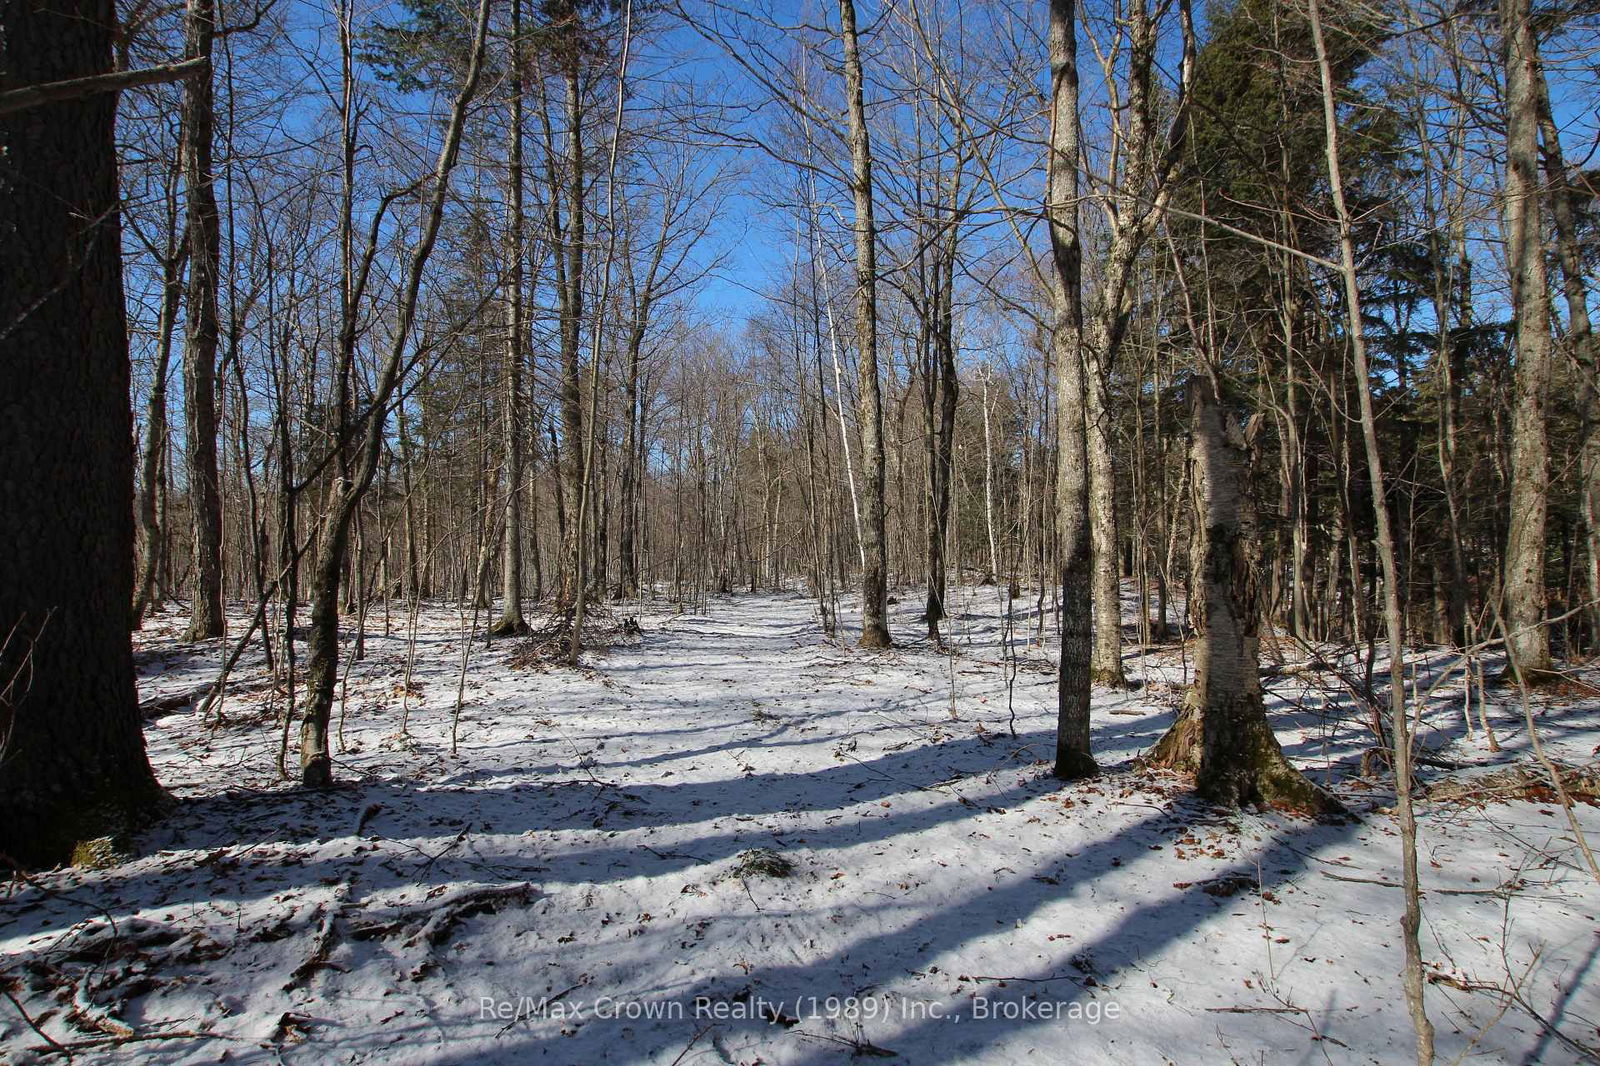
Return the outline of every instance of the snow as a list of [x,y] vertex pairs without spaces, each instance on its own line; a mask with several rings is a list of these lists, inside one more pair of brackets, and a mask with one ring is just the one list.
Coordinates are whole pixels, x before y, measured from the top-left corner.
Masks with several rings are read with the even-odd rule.
[[[1096,691],[1094,745],[1104,776],[1067,786],[1050,778],[1055,698],[1051,643],[1032,644],[1031,602],[1019,601],[1012,690],[995,588],[957,589],[949,656],[921,641],[883,653],[823,639],[810,601],[794,591],[712,598],[705,614],[675,613],[664,600],[638,608],[643,636],[568,668],[509,666],[513,641],[471,645],[455,755],[450,736],[465,628],[453,606],[421,611],[406,737],[398,734],[407,655],[405,615],[369,617],[365,659],[350,670],[334,792],[302,793],[278,777],[279,728],[258,649],[244,658],[214,729],[188,710],[148,722],[151,761],[182,806],[141,841],[142,857],[111,869],[43,874],[0,901],[0,971],[18,979],[16,1001],[57,1042],[106,1043],[77,1052],[80,1061],[487,1063],[828,1063],[891,1054],[906,1063],[1398,1062],[1411,1059],[1412,1033],[1399,983],[1399,841],[1382,779],[1358,777],[1371,735],[1333,674],[1285,669],[1267,678],[1274,724],[1288,754],[1356,813],[1342,825],[1198,805],[1180,782],[1130,765],[1170,723],[1186,668],[1177,646],[1128,655],[1134,692]],[[1419,803],[1430,1007],[1444,1061],[1560,1063],[1584,1059],[1533,1014],[1582,1044],[1600,1045],[1597,893],[1556,804],[1423,802]],[[1479,768],[1529,761],[1520,706],[1492,691],[1499,755],[1464,730],[1458,680],[1429,699],[1420,744],[1433,756]],[[224,649],[180,644],[181,618],[161,617],[139,639],[144,698],[189,691],[213,678]],[[1541,734],[1556,759],[1592,762],[1600,698],[1535,698]],[[22,1063],[45,1043],[11,1004],[0,1004],[0,1057]],[[786,878],[738,871],[752,849],[767,849],[795,865]],[[918,597],[907,592],[892,618],[897,637],[919,635]],[[1452,660],[1438,651],[1417,655],[1425,679]],[[1600,811],[1578,804],[1584,830],[1600,838]],[[1482,988],[1514,983],[1523,1006]]]

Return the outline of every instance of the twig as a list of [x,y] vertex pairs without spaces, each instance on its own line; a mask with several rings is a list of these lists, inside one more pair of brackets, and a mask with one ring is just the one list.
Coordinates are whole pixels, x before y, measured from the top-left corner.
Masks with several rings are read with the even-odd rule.
[[705,1026],[695,1033],[689,1042],[673,1061],[669,1066],[678,1066],[689,1052],[704,1035],[715,1027],[714,1023]]
[[9,987],[0,986],[0,991],[19,1013],[27,1025],[46,1042],[50,1050],[64,1054],[70,1062],[73,1054],[66,1047],[55,1040],[38,1025],[28,1013]]

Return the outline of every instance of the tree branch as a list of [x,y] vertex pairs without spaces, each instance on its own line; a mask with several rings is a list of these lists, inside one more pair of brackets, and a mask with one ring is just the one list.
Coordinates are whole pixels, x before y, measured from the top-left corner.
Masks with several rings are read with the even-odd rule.
[[201,56],[177,62],[124,71],[116,71],[0,92],[0,116],[52,103],[66,102],[105,92],[113,92],[144,85],[185,80],[209,70],[209,61]]

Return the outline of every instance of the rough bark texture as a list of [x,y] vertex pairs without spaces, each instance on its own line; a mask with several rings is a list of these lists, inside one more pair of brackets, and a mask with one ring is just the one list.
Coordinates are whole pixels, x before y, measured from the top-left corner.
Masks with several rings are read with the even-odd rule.
[[1149,764],[1195,774],[1197,791],[1208,800],[1230,806],[1257,803],[1313,813],[1332,812],[1338,805],[1287,762],[1267,720],[1259,678],[1258,631],[1260,612],[1257,575],[1259,563],[1254,516],[1246,491],[1246,444],[1240,427],[1224,410],[1211,377],[1192,379],[1192,476],[1195,516],[1191,546],[1190,613],[1197,635],[1194,689],[1175,723],[1151,751]]
[[[0,116],[0,501],[0,698],[1,864],[45,865],[107,850],[90,842],[124,835],[161,806],[163,797],[146,759],[135,690],[127,611],[133,595],[133,458],[128,359],[119,260],[118,190],[113,135],[116,97],[101,94]],[[47,8],[32,0],[0,0],[0,90],[102,73],[110,68],[115,14],[110,0],[60,0]]]
[[1090,751],[1091,632],[1090,559],[1084,375],[1082,352],[1081,248],[1078,221],[1078,81],[1074,0],[1051,0],[1048,44],[1051,73],[1051,121],[1047,200],[1054,268],[1052,353],[1057,403],[1058,469],[1056,492],[1056,523],[1060,540],[1061,642],[1058,683],[1058,717],[1054,775],[1064,780],[1093,775],[1098,769]]
[[[214,94],[210,72],[186,79],[184,91],[184,170],[188,209],[189,275],[186,298],[187,326],[184,354],[187,476],[192,520],[192,610],[188,640],[214,639],[223,635],[222,512],[219,486],[215,373],[218,338],[218,295],[220,252],[220,225],[214,186],[213,164]],[[215,32],[213,0],[189,0],[185,14],[186,50],[190,58],[210,59]]]
[[1550,383],[1550,308],[1540,220],[1540,192],[1538,184],[1537,43],[1530,13],[1530,0],[1502,0],[1500,11],[1505,72],[1507,174],[1505,190],[1506,252],[1511,281],[1517,355],[1512,417],[1510,521],[1505,562],[1505,593],[1508,648],[1529,681],[1548,675],[1551,668],[1548,630],[1542,623],[1546,612],[1545,537],[1549,482],[1546,413]]
[[887,546],[885,506],[886,468],[883,444],[884,424],[877,364],[876,251],[870,142],[864,111],[862,68],[859,53],[854,0],[839,0],[848,110],[854,208],[859,396],[858,419],[862,445],[862,470],[866,488],[863,521],[863,627],[860,642],[862,647],[883,648],[893,644],[887,624]]

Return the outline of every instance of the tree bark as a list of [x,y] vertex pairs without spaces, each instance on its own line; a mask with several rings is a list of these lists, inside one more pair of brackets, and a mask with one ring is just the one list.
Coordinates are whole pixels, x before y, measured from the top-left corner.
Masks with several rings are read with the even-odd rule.
[[1048,44],[1051,73],[1051,105],[1047,200],[1054,273],[1052,291],[1054,327],[1052,338],[1057,414],[1058,472],[1056,490],[1056,523],[1060,547],[1061,647],[1058,676],[1058,713],[1054,776],[1066,780],[1093,775],[1099,771],[1090,751],[1091,619],[1088,458],[1086,448],[1084,363],[1081,349],[1083,327],[1078,166],[1078,113],[1079,81],[1076,54],[1076,0],[1051,0]]
[[932,295],[936,308],[932,333],[938,391],[937,419],[931,426],[934,436],[930,444],[931,497],[928,536],[929,582],[927,613],[929,639],[940,640],[939,623],[945,616],[948,564],[944,553],[949,530],[954,430],[960,387],[956,365],[953,329],[953,298],[957,220],[953,216],[949,223],[951,230],[946,247],[940,257],[942,273]]
[[[129,833],[164,804],[147,759],[137,704],[127,613],[133,596],[133,450],[129,400],[130,372],[120,266],[119,194],[114,136],[116,96],[99,94],[0,115],[0,387],[0,556],[0,793],[6,800],[0,826],[0,865],[108,860]],[[111,0],[63,0],[47,7],[27,0],[0,0],[0,89],[91,76],[110,70],[116,15]]]
[[583,310],[584,240],[586,210],[583,117],[578,59],[574,57],[566,78],[566,112],[571,170],[566,191],[568,218],[562,235],[559,280],[561,371],[560,402],[563,454],[560,466],[563,512],[568,518],[563,530],[563,570],[556,603],[557,611],[569,611],[576,602],[579,558],[578,525],[584,461],[584,428],[579,361]]
[[1600,358],[1587,305],[1588,280],[1578,233],[1577,208],[1582,198],[1568,171],[1549,102],[1547,81],[1541,64],[1535,66],[1545,169],[1547,174],[1567,313],[1567,337],[1578,375],[1579,451],[1578,505],[1583,527],[1587,559],[1582,592],[1588,601],[1587,615],[1591,647],[1600,645]]
[[523,165],[523,85],[521,0],[511,0],[510,110],[509,147],[507,172],[508,194],[506,333],[502,403],[502,428],[505,457],[502,614],[493,631],[498,635],[522,633],[528,629],[522,610],[523,586],[522,557],[523,535],[522,509],[524,473],[521,380],[523,357],[523,272],[524,250]]
[[[192,605],[187,640],[213,639],[223,635],[222,508],[219,482],[215,374],[219,331],[218,306],[220,251],[220,223],[214,187],[213,156],[214,102],[212,74],[209,70],[184,81],[183,150],[188,219],[189,273],[186,300],[187,317],[184,356],[186,419],[186,467],[192,522]],[[210,61],[215,33],[214,0],[188,0],[185,15],[186,50],[189,57]]]
[[1157,144],[1155,120],[1159,99],[1153,85],[1158,30],[1146,0],[1135,0],[1128,13],[1127,114],[1123,174],[1109,174],[1116,191],[1111,197],[1112,232],[1095,309],[1085,331],[1087,418],[1094,627],[1093,681],[1115,688],[1127,687],[1121,659],[1120,540],[1113,447],[1115,431],[1110,382],[1130,321],[1133,276],[1138,257],[1170,198],[1188,122],[1188,101],[1194,66],[1194,36],[1189,2],[1178,4],[1182,35],[1180,83],[1163,147]]
[[1340,161],[1338,127],[1332,71],[1325,48],[1318,1],[1310,0],[1308,13],[1321,83],[1324,118],[1326,170],[1338,226],[1347,328],[1354,364],[1356,388],[1384,589],[1384,620],[1388,640],[1390,717],[1397,801],[1396,812],[1402,839],[1402,880],[1404,909],[1400,924],[1405,955],[1404,990],[1414,1027],[1417,1066],[1430,1066],[1434,1058],[1434,1030],[1425,1008],[1426,978],[1419,944],[1420,902],[1416,823],[1411,799],[1412,779],[1411,735],[1405,695],[1403,620],[1400,595],[1401,573],[1397,563],[1395,540],[1386,497],[1384,473],[1373,408],[1351,213],[1347,207]]
[[1534,682],[1552,676],[1548,629],[1543,623],[1546,609],[1545,544],[1549,483],[1546,413],[1551,379],[1551,344],[1549,294],[1543,247],[1538,166],[1538,53],[1529,0],[1500,0],[1500,15],[1505,82],[1506,146],[1505,225],[1517,354],[1512,415],[1510,518],[1505,561],[1504,590],[1508,628],[1507,647],[1525,678]]
[[1191,479],[1194,507],[1190,562],[1190,617],[1197,634],[1194,686],[1175,723],[1150,752],[1150,765],[1196,774],[1197,792],[1211,801],[1228,806],[1256,803],[1319,814],[1337,810],[1337,804],[1286,761],[1266,717],[1259,675],[1259,550],[1254,507],[1248,495],[1248,444],[1244,430],[1225,409],[1218,382],[1210,373],[1191,378]]
[[866,492],[863,520],[862,633],[859,645],[868,648],[884,648],[893,645],[887,622],[887,549],[885,515],[886,466],[883,445],[884,424],[878,370],[876,286],[876,229],[874,221],[870,139],[865,117],[862,63],[860,59],[854,0],[839,0],[848,111],[854,209],[859,397],[858,418],[862,447],[862,470]]

